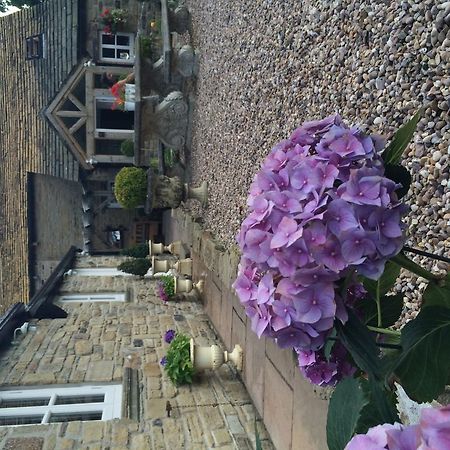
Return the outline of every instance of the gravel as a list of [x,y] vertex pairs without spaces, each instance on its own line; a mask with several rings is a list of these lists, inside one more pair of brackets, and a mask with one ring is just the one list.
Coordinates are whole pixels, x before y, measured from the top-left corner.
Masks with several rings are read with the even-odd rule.
[[[249,186],[262,161],[276,142],[287,137],[301,122],[338,112],[348,124],[364,124],[366,131],[389,136],[421,107],[425,110],[403,163],[414,177],[406,200],[413,208],[407,219],[410,246],[441,255],[448,254],[450,246],[450,184],[449,173],[450,147],[450,27],[450,2],[412,0],[400,2],[363,1],[233,0],[187,0],[192,14],[192,43],[200,55],[200,68],[197,80],[190,167],[194,184],[207,180],[210,188],[208,209],[202,210],[193,202],[189,205],[195,213],[203,216],[206,226],[226,246],[232,246],[240,224],[246,214],[246,199]],[[405,273],[395,290],[402,290],[405,296],[404,321],[414,317],[419,308],[421,289],[417,290],[417,279]],[[445,270],[449,265],[415,258],[416,262],[425,262],[432,270]],[[426,283],[418,281],[423,290]]]

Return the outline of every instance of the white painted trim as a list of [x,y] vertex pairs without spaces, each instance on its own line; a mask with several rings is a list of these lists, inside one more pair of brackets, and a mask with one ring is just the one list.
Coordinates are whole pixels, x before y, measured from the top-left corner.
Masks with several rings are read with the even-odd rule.
[[[124,33],[120,32],[113,34],[115,37],[115,44],[102,44],[102,37],[107,34],[100,31],[99,42],[100,47],[99,52],[99,60],[103,62],[110,62],[118,64],[130,65],[134,64],[135,58],[135,47],[134,43],[135,41],[135,37],[133,33]],[[102,57],[102,50],[105,49],[113,49],[116,55],[116,50],[120,48],[120,49],[129,50],[130,59]],[[117,36],[125,36],[129,37],[130,41],[130,45],[129,46],[117,44]]]
[[132,274],[127,273],[120,271],[116,268],[81,268],[72,270],[72,275],[85,276],[132,276]]
[[[51,414],[64,413],[64,414],[90,412],[102,412],[102,420],[108,420],[116,418],[121,418],[123,393],[121,384],[115,385],[82,385],[66,387],[42,387],[22,388],[11,390],[0,390],[0,418],[8,418],[32,416],[42,416],[41,424],[49,423]],[[103,394],[104,398],[103,402],[89,403],[79,403],[56,405],[55,403],[58,396],[73,396],[94,395],[97,394]],[[18,400],[41,399],[39,398],[49,399],[47,404],[42,406],[31,406],[23,407],[1,408],[2,400]]]
[[60,295],[55,297],[55,301],[62,303],[81,302],[126,302],[126,293],[120,293],[106,292],[104,293],[82,294],[66,294]]

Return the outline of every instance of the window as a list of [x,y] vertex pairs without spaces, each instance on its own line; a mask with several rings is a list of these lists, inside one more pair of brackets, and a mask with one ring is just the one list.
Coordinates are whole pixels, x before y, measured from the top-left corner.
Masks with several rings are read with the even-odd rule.
[[131,276],[131,274],[119,271],[117,268],[81,268],[79,269],[74,269],[72,272],[73,275],[84,276]]
[[73,387],[49,387],[14,390],[6,390],[0,391],[0,426],[8,425],[45,424],[59,422],[100,420],[107,420],[121,417],[122,403],[122,385],[86,385]]
[[71,294],[63,295],[55,297],[55,301],[64,303],[75,302],[126,302],[126,293],[96,293],[94,294]]
[[26,38],[26,58],[27,60],[44,58],[45,44],[44,34],[39,34]]
[[107,34],[102,32],[100,35],[100,57],[101,61],[112,62],[119,62],[132,64],[134,61],[134,35],[129,33],[125,33]]

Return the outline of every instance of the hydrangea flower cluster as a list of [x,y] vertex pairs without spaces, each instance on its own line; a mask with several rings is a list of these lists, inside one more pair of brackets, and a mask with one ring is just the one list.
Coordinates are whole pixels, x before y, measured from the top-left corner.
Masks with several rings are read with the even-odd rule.
[[393,425],[389,424],[380,425],[372,428],[364,435],[355,435],[347,445],[345,450],[427,450],[450,449],[450,405],[442,408],[429,408],[421,410],[421,417],[418,425],[404,426],[397,423]]
[[[404,243],[402,216],[406,211],[404,205],[399,202],[395,190],[400,186],[384,176],[384,165],[378,153],[385,145],[381,137],[364,135],[357,127],[348,128],[337,114],[318,121],[306,122],[291,135],[290,139],[281,142],[274,147],[252,182],[248,199],[249,214],[242,224],[237,240],[242,252],[237,279],[233,285],[257,335],[275,338],[281,348],[293,347],[310,355],[322,348],[336,317],[344,323],[347,318],[344,300],[337,289],[337,282],[353,272],[375,279],[382,275],[386,261],[400,251]],[[323,363],[320,354],[315,355],[317,365]],[[311,372],[310,363],[302,366],[307,373]],[[331,380],[339,378],[335,375],[325,376]]]

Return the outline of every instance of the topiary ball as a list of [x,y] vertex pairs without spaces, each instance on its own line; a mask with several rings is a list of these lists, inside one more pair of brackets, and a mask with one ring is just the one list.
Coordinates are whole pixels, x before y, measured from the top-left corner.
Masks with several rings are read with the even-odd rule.
[[114,189],[115,196],[118,202],[126,209],[132,209],[144,203],[147,195],[147,177],[146,173],[143,169],[135,167],[125,167],[116,175]]

